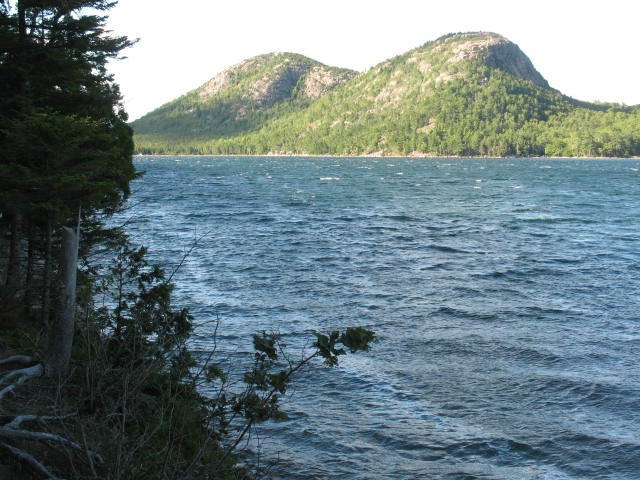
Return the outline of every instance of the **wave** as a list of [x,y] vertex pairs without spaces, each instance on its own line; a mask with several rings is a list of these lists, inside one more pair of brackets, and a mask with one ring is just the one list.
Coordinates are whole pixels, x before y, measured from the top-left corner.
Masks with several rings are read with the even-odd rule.
[[[248,159],[242,162],[215,158],[205,161],[219,168],[198,171],[199,178],[190,177],[189,162],[167,168],[163,160],[143,165],[149,174],[134,185],[139,199],[130,232],[150,246],[157,260],[170,267],[196,230],[214,233],[195,250],[177,276],[176,303],[190,306],[197,319],[221,318],[218,349],[228,358],[252,360],[251,334],[262,329],[283,331],[293,354],[309,346],[312,330],[337,329],[365,323],[375,330],[381,339],[368,354],[347,357],[339,369],[326,370],[318,363],[298,379],[286,411],[295,412],[290,422],[264,425],[284,453],[287,480],[298,478],[293,471],[308,473],[307,478],[388,479],[637,480],[640,469],[638,430],[640,423],[640,379],[636,373],[639,349],[637,325],[639,256],[633,244],[638,241],[640,185],[628,165],[607,161],[579,165],[546,160],[495,162],[459,159],[440,169],[436,161],[340,159],[340,176],[334,160]],[[191,339],[197,356],[207,355],[212,324],[202,324]]]
[[540,376],[527,379],[520,387],[529,391],[545,395],[541,398],[537,394],[532,397],[549,404],[559,404],[575,406],[581,406],[600,407],[616,411],[622,411],[635,412],[640,406],[640,392],[619,385],[606,383],[580,378],[574,378],[558,376]]
[[386,215],[379,217],[381,218],[389,220],[401,222],[420,221],[420,219],[419,218],[408,215],[403,214],[399,214],[397,215]]
[[443,306],[435,310],[431,315],[440,315],[459,318],[464,318],[468,319],[477,320],[489,321],[496,320],[499,316],[495,313],[487,313],[470,311],[448,306]]
[[475,253],[470,251],[459,248],[443,245],[436,244],[432,244],[427,247],[430,248],[430,249],[446,253],[455,253],[468,254]]

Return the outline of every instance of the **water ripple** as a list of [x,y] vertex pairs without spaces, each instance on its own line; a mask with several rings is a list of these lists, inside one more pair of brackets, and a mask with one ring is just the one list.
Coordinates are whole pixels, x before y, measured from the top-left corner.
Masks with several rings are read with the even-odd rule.
[[375,329],[380,339],[371,354],[346,358],[342,367],[329,370],[317,364],[299,379],[286,406],[292,419],[259,427],[265,456],[281,459],[273,471],[274,479],[385,479],[636,480],[640,471],[640,316],[640,189],[638,160],[596,161],[534,159],[218,158],[142,157],[135,161],[147,174],[133,185],[131,235],[151,247],[153,258],[171,269],[200,233],[210,231],[177,274],[177,303],[188,303],[201,324],[191,344],[202,358],[211,347],[212,319],[220,317],[218,356],[241,362],[251,350],[251,334],[262,329],[282,331],[290,348],[308,348],[312,331],[362,324]]

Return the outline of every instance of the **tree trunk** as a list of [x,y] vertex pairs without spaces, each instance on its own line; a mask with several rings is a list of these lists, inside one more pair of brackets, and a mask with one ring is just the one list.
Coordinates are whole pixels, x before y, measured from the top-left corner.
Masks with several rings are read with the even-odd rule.
[[19,37],[22,42],[26,42],[26,30],[27,32],[26,23],[26,19],[25,0],[19,0],[17,4],[18,18]]
[[78,233],[71,228],[63,227],[57,286],[56,304],[52,326],[50,331],[46,365],[46,372],[49,377],[59,378],[66,374],[68,370],[75,327],[76,293],[77,265],[79,242]]
[[22,254],[22,216],[19,214],[15,214],[12,219],[11,226],[11,235],[9,251],[9,256],[7,268],[7,274],[5,286],[7,290],[14,299],[17,295],[18,291],[22,288],[22,265],[23,261]]
[[50,219],[48,219],[46,224],[45,235],[45,257],[44,262],[43,285],[42,300],[41,321],[44,326],[48,326],[49,322],[51,299],[52,267],[52,223]]
[[30,223],[27,230],[27,240],[28,244],[27,249],[27,254],[26,269],[25,282],[24,305],[27,312],[30,313],[34,302],[34,278],[35,256],[34,233],[34,226]]

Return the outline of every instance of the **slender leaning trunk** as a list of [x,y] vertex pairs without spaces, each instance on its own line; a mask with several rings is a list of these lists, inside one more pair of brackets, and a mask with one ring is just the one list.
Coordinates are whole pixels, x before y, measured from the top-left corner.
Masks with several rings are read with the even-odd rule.
[[76,288],[79,239],[79,233],[68,227],[62,227],[62,241],[59,264],[59,270],[57,282],[55,310],[49,336],[49,342],[47,354],[46,369],[47,375],[54,378],[60,378],[66,374],[68,370],[75,327],[76,299]]
[[11,234],[9,250],[9,256],[7,268],[7,275],[5,285],[8,292],[15,298],[22,287],[22,265],[23,261],[22,254],[22,216],[19,214],[14,214],[11,225]]
[[19,0],[17,3],[18,20],[19,36],[20,40],[24,42],[26,38],[26,19],[25,0]]
[[45,253],[44,264],[43,281],[42,300],[41,321],[44,326],[48,326],[49,322],[51,303],[52,263],[52,223],[50,219],[48,219],[46,224],[45,235]]
[[34,233],[34,226],[29,223],[27,230],[27,257],[26,264],[25,287],[25,291],[23,299],[25,310],[30,313],[34,302],[34,278],[35,256]]

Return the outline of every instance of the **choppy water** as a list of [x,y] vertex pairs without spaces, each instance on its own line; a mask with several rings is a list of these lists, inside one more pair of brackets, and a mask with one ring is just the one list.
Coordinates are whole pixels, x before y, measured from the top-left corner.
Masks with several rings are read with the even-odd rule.
[[[195,236],[209,231],[177,276],[179,304],[188,304],[201,322],[221,316],[220,342],[226,355],[237,356],[249,351],[252,332],[279,329],[295,349],[306,343],[310,330],[357,325],[372,327],[381,339],[370,354],[346,357],[341,368],[330,370],[318,365],[300,379],[287,406],[291,420],[261,428],[266,454],[281,458],[273,474],[282,478],[399,479],[639,479],[640,473],[640,160],[235,158],[138,157],[137,166],[148,173],[134,187],[131,234],[151,247],[157,259],[171,269]],[[193,341],[197,351],[211,348],[211,327],[204,326]]]

